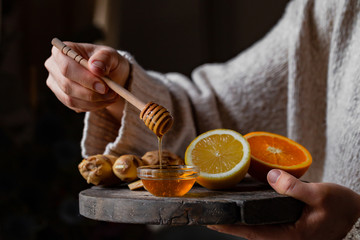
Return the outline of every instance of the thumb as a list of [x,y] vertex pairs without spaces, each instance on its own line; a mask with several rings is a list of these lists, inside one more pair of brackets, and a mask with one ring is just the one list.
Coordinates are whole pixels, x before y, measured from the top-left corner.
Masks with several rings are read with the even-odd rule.
[[314,184],[303,182],[286,172],[278,169],[274,169],[268,172],[267,178],[269,183],[274,189],[278,193],[292,197],[306,203],[306,204],[311,205],[313,202],[316,192]]
[[98,76],[106,76],[110,78],[123,86],[129,74],[129,64],[126,59],[121,56],[115,49],[108,47],[102,46],[95,50],[93,54],[90,58],[88,62],[90,71],[94,74]]

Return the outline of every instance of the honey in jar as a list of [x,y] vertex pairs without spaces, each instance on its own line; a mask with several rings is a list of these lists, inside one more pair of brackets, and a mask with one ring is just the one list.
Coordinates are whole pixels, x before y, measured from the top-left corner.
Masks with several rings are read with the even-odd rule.
[[167,165],[163,166],[155,165],[150,166],[143,166],[138,168],[138,177],[141,179],[144,186],[147,191],[156,196],[163,197],[179,197],[184,195],[191,189],[194,184],[199,172],[198,168],[193,166],[179,165]]

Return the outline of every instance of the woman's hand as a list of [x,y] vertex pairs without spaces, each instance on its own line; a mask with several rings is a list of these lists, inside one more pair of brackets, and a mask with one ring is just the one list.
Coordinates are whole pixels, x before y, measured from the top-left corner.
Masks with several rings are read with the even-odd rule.
[[49,73],[46,83],[60,101],[69,108],[77,112],[93,111],[104,108],[108,108],[113,115],[117,118],[121,118],[124,101],[101,80],[98,76],[107,76],[124,87],[130,70],[128,61],[120,55],[116,50],[109,47],[90,44],[85,44],[66,42],[67,45],[88,60],[90,71],[86,69],[75,61],[62,53],[55,47],[52,48],[52,55],[46,60],[45,65]]
[[272,239],[276,240],[287,239],[315,239],[319,240],[324,239],[328,240],[333,239],[342,239],[352,227],[360,216],[360,195],[347,188],[335,184],[325,183],[305,183],[297,179],[284,171],[277,170],[273,170],[268,173],[268,182],[278,193],[290,196],[306,203],[302,215],[298,221],[292,224],[252,226],[242,225],[215,225],[207,226],[211,229],[221,232],[249,239]]

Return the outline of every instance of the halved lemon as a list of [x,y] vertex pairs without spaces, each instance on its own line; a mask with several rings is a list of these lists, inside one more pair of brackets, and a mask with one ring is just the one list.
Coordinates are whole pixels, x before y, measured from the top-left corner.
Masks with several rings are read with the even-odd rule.
[[239,133],[235,131],[227,129],[216,129],[204,133],[195,138],[188,146],[185,155],[185,163],[188,165],[193,165],[200,168],[200,173],[197,178],[197,182],[204,187],[211,189],[225,189],[233,187],[244,178],[249,168],[250,162],[250,146],[246,139]]

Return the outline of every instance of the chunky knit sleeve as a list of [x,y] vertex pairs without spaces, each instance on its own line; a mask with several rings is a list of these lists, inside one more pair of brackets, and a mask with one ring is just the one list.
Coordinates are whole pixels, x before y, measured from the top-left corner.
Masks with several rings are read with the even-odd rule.
[[[293,31],[293,17],[297,12],[290,4],[284,16],[274,28],[261,40],[244,52],[225,63],[218,63],[206,64],[195,69],[190,78],[178,73],[170,73],[164,74],[152,71],[146,71],[132,58],[132,79],[128,89],[143,102],[153,101],[167,108],[172,114],[175,120],[172,129],[165,135],[163,140],[164,148],[183,156],[187,145],[199,134],[210,129],[221,128],[229,128],[244,134],[253,130],[265,130],[285,134],[286,127],[287,77],[288,37]],[[103,153],[119,155],[126,153],[142,154],[147,151],[157,149],[157,138],[144,124],[139,118],[139,111],[129,104],[125,104],[122,121],[118,123],[104,110],[86,113],[82,144],[83,156],[99,153]]]
[[346,236],[344,239],[345,240],[360,240],[360,218],[359,218],[350,231]]

